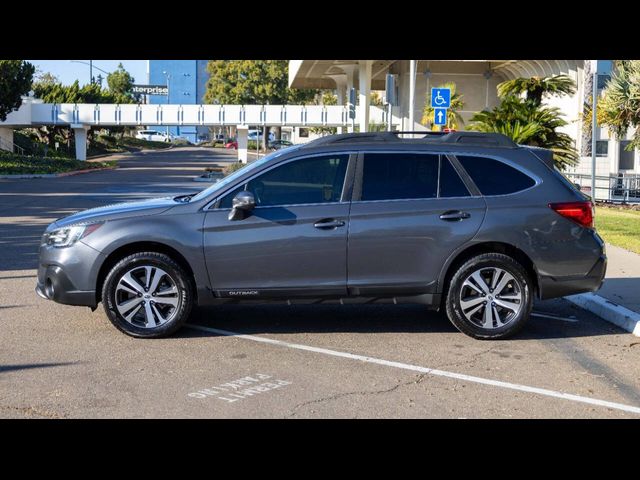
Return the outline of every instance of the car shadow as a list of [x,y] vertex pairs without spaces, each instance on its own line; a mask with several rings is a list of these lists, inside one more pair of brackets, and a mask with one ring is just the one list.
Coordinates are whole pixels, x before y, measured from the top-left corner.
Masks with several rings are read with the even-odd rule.
[[79,362],[63,362],[61,363],[55,363],[23,364],[0,365],[0,374],[10,372],[23,370],[44,368],[48,368],[64,366],[73,365],[77,364]]
[[[225,305],[195,308],[188,323],[210,328],[245,334],[387,333],[458,333],[457,329],[453,326],[444,313],[427,310],[424,306],[416,305],[371,304],[349,305],[291,305],[266,304],[262,305]],[[536,303],[533,310],[559,318],[544,318],[533,316],[522,330],[512,338],[516,340],[538,340],[601,336],[618,334],[623,331],[563,300],[559,299]],[[196,337],[219,336],[219,333],[185,328],[180,331],[178,337]]]

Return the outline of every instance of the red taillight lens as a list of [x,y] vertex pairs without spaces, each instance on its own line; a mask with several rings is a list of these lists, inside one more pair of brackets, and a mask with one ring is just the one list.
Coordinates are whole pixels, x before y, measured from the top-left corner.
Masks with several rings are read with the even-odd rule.
[[594,213],[591,202],[587,201],[583,202],[574,202],[550,203],[549,207],[562,216],[571,220],[572,220],[581,225],[588,228],[593,228]]

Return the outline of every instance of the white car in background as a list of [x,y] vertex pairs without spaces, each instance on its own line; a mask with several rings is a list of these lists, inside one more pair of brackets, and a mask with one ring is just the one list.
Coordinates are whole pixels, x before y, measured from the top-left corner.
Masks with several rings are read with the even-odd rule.
[[[249,130],[248,135],[248,140],[251,141],[257,141],[255,140],[261,141],[263,136],[263,134],[262,130]],[[268,137],[268,141],[271,142],[275,140],[275,135],[273,132],[269,132]]]
[[168,142],[172,142],[174,140],[174,136],[170,134],[168,135],[164,132],[153,130],[139,130],[136,134],[136,138],[138,139],[150,141]]

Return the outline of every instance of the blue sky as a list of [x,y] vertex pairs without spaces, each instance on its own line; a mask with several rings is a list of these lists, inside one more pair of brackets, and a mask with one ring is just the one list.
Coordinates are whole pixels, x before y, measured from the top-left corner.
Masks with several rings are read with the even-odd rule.
[[[27,60],[43,72],[49,72],[56,76],[64,84],[71,84],[78,79],[81,85],[89,83],[89,66],[81,63],[75,63],[70,60]],[[120,62],[124,67],[135,79],[135,83],[140,84],[147,84],[146,68],[147,60],[93,60],[94,66],[106,71],[111,72],[115,70]],[[94,68],[94,78],[100,73],[105,79],[102,85],[106,87],[106,74]],[[80,60],[83,62],[89,63],[89,60]]]

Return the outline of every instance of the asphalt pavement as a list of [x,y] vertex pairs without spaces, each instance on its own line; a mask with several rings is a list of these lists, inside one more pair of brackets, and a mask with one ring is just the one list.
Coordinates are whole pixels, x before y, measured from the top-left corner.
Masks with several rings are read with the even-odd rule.
[[34,294],[38,241],[48,222],[78,210],[122,201],[198,191],[207,185],[191,181],[207,166],[234,160],[232,154],[211,149],[181,148],[158,152],[141,152],[120,161],[120,169],[52,179],[0,180],[0,418],[8,418],[570,418],[640,418],[640,343],[637,338],[564,300],[536,302],[532,320],[514,340],[476,341],[456,331],[443,314],[408,305],[234,305],[195,310],[188,326],[171,339],[137,340],[120,333],[110,324],[102,310],[57,305]]

